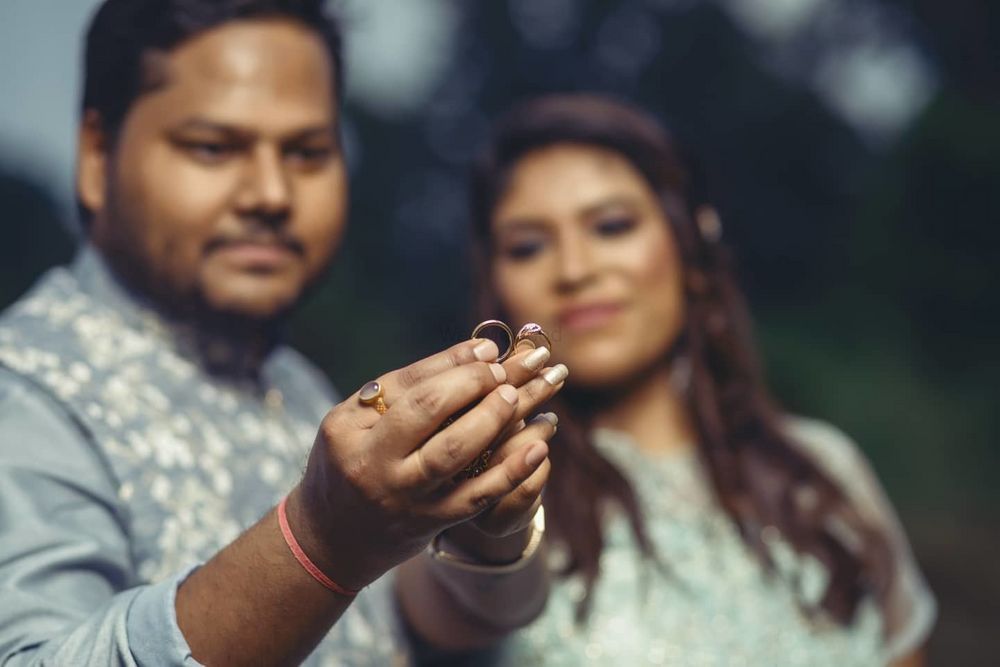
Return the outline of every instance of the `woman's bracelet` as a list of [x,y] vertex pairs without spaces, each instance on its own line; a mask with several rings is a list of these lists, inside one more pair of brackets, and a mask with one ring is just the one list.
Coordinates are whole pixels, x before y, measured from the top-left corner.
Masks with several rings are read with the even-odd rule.
[[442,534],[437,535],[428,547],[428,554],[433,560],[444,563],[461,570],[487,574],[503,574],[515,572],[525,567],[537,553],[545,532],[545,518],[544,509],[540,504],[529,526],[530,533],[528,542],[518,558],[510,563],[492,564],[480,562],[445,550],[441,548]]

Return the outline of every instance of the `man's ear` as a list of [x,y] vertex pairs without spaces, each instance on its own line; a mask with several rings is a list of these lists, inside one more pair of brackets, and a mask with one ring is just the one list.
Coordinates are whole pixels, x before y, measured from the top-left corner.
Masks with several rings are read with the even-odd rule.
[[78,201],[83,207],[89,210],[95,220],[100,218],[106,204],[107,190],[108,166],[112,141],[104,127],[99,113],[92,109],[85,112],[79,127],[78,139],[76,185]]

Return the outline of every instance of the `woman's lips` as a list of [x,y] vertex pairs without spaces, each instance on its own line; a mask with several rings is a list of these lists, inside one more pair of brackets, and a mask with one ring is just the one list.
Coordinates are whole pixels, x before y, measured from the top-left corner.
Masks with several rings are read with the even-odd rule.
[[621,303],[601,303],[569,308],[561,311],[558,318],[560,326],[569,333],[580,333],[601,327],[607,324],[624,309]]

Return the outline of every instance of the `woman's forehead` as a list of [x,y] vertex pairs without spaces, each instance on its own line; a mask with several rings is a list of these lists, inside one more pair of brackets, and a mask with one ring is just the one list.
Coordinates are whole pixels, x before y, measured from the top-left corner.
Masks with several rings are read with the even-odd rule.
[[579,216],[611,202],[638,201],[645,200],[650,194],[642,176],[628,160],[612,150],[576,144],[560,144],[528,153],[516,165],[512,171],[506,189],[498,201],[495,219],[533,215]]

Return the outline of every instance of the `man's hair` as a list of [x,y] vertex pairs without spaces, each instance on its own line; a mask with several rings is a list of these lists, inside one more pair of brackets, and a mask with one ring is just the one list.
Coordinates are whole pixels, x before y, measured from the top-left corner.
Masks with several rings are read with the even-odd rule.
[[[330,58],[336,104],[340,104],[343,86],[342,43],[340,27],[335,18],[325,10],[326,0],[105,0],[92,19],[86,38],[84,80],[81,113],[97,112],[101,125],[110,142],[114,142],[131,107],[136,99],[164,84],[162,68],[157,66],[157,56],[163,56],[193,37],[234,20],[278,18],[294,20],[316,33],[324,44]],[[78,214],[84,229],[89,225],[91,214],[78,200]]]
[[134,101],[162,83],[162,74],[155,65],[155,56],[165,54],[197,35],[231,21],[245,19],[285,18],[297,21],[317,34],[326,46],[332,66],[336,98],[339,102],[342,90],[342,41],[338,22],[324,10],[325,0],[105,0],[93,19],[87,32],[82,112],[98,111],[103,128],[112,137],[117,133]]

